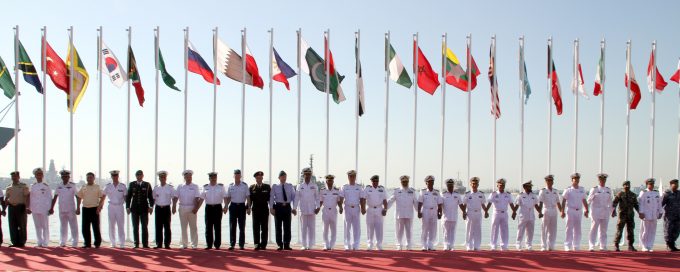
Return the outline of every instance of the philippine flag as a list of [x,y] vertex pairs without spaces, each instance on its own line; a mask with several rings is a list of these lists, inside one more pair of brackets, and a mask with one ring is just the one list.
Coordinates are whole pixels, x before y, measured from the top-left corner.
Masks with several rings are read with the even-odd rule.
[[220,81],[215,77],[213,72],[205,61],[200,55],[195,48],[191,42],[188,42],[187,59],[188,57],[188,71],[201,75],[208,83],[213,83],[215,80],[217,85],[220,85]]
[[290,90],[289,83],[287,79],[293,77],[297,75],[293,69],[286,63],[284,62],[275,49],[273,49],[274,59],[272,60],[273,74],[273,80],[281,82],[285,85],[288,90]]

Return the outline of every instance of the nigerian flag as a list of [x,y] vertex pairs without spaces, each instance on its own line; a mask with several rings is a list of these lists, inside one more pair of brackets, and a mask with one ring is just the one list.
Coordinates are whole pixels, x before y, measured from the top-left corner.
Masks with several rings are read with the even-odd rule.
[[[316,89],[322,92],[325,92],[325,83],[326,79],[325,62],[305,41],[301,39],[300,55],[301,56],[301,67],[305,73],[309,74],[312,82]],[[329,82],[330,84],[329,91],[332,96],[335,103],[339,103],[345,100],[345,97],[342,88],[340,84],[344,78],[335,70],[332,56],[329,50],[330,68],[329,66],[330,75]]]
[[[388,61],[388,67],[390,75],[390,79],[398,84],[408,88],[412,87],[412,82],[403,64],[391,44],[388,44],[389,48]],[[387,39],[385,40],[386,44],[387,44]]]

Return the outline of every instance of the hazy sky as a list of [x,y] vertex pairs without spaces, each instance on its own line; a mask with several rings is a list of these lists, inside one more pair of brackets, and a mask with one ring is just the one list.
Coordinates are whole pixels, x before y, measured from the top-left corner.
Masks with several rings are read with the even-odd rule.
[[[4,3],[0,55],[11,67],[13,62],[13,25],[20,25],[20,38],[34,63],[39,67],[41,26],[48,26],[48,41],[62,58],[66,58],[68,25],[75,27],[74,42],[90,75],[90,84],[75,116],[74,176],[97,170],[97,101],[96,52],[97,27],[103,26],[104,41],[125,64],[127,41],[126,27],[132,26],[132,43],[146,96],[145,108],[137,106],[133,91],[131,117],[131,171],[142,168],[153,181],[155,89],[153,59],[153,27],[161,26],[161,46],[167,67],[184,92],[183,27],[190,26],[190,40],[212,67],[212,29],[218,25],[220,38],[233,48],[240,48],[240,29],[247,27],[248,45],[257,61],[266,86],[268,71],[269,28],[275,28],[274,46],[285,61],[296,69],[296,30],[301,27],[305,41],[321,55],[323,48],[322,31],[331,28],[331,46],[338,71],[347,77],[342,85],[348,101],[330,107],[330,172],[339,176],[338,183],[345,184],[344,172],[354,167],[355,121],[354,31],[361,29],[363,74],[366,94],[366,112],[360,121],[359,179],[366,180],[371,174],[383,174],[385,85],[383,63],[383,36],[390,29],[392,43],[407,68],[412,66],[412,35],[419,31],[421,48],[438,73],[441,67],[439,50],[442,33],[448,32],[449,47],[464,60],[466,34],[472,33],[472,51],[481,71],[478,87],[472,92],[471,174],[481,177],[483,188],[492,186],[492,123],[487,72],[490,35],[497,35],[497,68],[502,116],[498,121],[498,144],[497,176],[508,178],[510,187],[519,187],[519,124],[518,37],[525,34],[528,75],[533,92],[526,106],[525,178],[540,184],[546,174],[548,102],[546,84],[546,38],[554,37],[554,58],[562,88],[564,114],[553,119],[553,168],[558,188],[566,187],[572,170],[574,131],[574,97],[571,92],[573,39],[581,39],[580,54],[589,100],[580,99],[578,170],[584,175],[583,186],[594,186],[598,165],[598,145],[600,98],[591,97],[601,38],[607,39],[604,171],[610,174],[610,184],[616,188],[623,181],[626,95],[624,84],[626,39],[633,40],[632,62],[644,94],[638,109],[631,113],[630,179],[637,185],[649,176],[649,128],[651,97],[646,87],[646,69],[653,39],[658,41],[658,68],[667,80],[674,71],[680,52],[677,32],[679,3],[672,1],[480,1],[465,2],[439,1],[195,1],[186,2],[172,1],[14,1]],[[188,167],[197,173],[194,180],[204,184],[211,167],[213,87],[196,74],[188,74],[189,98]],[[217,88],[217,170],[225,184],[240,163],[241,85],[220,74],[222,85]],[[395,186],[399,175],[412,173],[413,90],[390,83],[389,183]],[[160,85],[159,168],[169,170],[172,182],[180,183],[182,167],[183,119],[184,94]],[[297,78],[291,78],[291,92],[280,83],[274,82],[273,170],[296,173],[296,124]],[[425,175],[433,173],[440,182],[441,89],[431,96],[419,90],[417,169],[414,186],[420,188]],[[118,89],[105,77],[103,84],[103,173],[119,168],[125,178],[126,88]],[[245,178],[249,182],[254,171],[268,169],[268,90],[246,87]],[[672,83],[657,98],[655,176],[665,182],[675,176],[678,122],[678,85]],[[316,173],[325,175],[325,96],[314,89],[308,75],[302,75],[302,166],[314,153]],[[19,168],[27,178],[31,169],[42,164],[42,96],[21,79],[21,127]],[[466,94],[448,85],[446,107],[445,177],[466,177]],[[47,158],[54,158],[58,168],[69,165],[69,117],[65,105],[65,94],[47,81]],[[14,169],[14,141],[0,152],[0,172],[4,176]],[[14,127],[14,109],[0,125]],[[11,100],[1,97],[2,107]]]

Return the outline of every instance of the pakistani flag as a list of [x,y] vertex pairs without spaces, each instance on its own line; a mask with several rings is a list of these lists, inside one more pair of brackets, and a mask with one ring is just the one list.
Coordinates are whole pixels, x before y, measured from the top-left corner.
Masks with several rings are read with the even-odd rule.
[[35,87],[38,92],[42,94],[43,93],[43,89],[36,70],[25,49],[19,40],[19,58],[18,67],[23,73],[24,80]]
[[[310,75],[311,80],[316,89],[322,92],[325,92],[326,71],[324,61],[305,41],[301,39],[300,56],[302,56],[301,60],[301,66],[304,72]],[[332,56],[329,51],[330,68],[329,66],[330,76],[329,80],[330,84],[329,89],[334,101],[339,104],[341,102],[345,100],[345,97],[340,84],[344,78],[334,68]]]
[[11,99],[15,96],[15,86],[10,76],[10,73],[1,57],[0,58],[0,88],[3,89],[5,96]]
[[[403,64],[391,44],[388,44],[389,48],[388,61],[388,67],[390,75],[390,79],[398,84],[408,88],[412,87],[412,82]],[[387,45],[387,39],[386,42]]]
[[160,70],[163,82],[170,88],[173,89],[177,91],[182,91],[176,87],[176,80],[170,75],[166,69],[163,57],[159,47],[158,52],[158,62],[157,69]]
[[364,86],[363,81],[361,64],[359,56],[359,41],[358,37],[359,36],[355,37],[355,51],[356,63],[357,69],[356,67],[357,85],[357,90],[359,102],[358,107],[358,115],[361,116],[363,115],[365,110],[364,91]]

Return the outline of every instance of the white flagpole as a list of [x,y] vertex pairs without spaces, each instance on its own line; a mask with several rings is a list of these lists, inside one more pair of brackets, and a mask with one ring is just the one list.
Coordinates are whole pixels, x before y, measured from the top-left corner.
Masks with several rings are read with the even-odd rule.
[[19,122],[19,98],[20,94],[19,81],[19,67],[18,69],[19,61],[19,27],[17,24],[14,29],[15,29],[14,46],[15,63],[14,67],[15,77],[15,128],[14,132],[15,146],[15,171],[19,171],[19,131],[20,127]]
[[42,165],[43,171],[46,171],[46,129],[46,109],[47,111],[46,102],[47,102],[46,98],[47,94],[46,87],[46,43],[47,29],[44,25],[42,29],[43,30],[42,45],[41,52],[42,56],[41,60],[42,64],[42,79],[43,95],[42,99],[43,105],[43,144],[43,156]]
[[413,167],[412,178],[415,182],[416,178],[416,166],[417,144],[417,112],[418,84],[418,71],[419,73],[418,58],[419,54],[418,49],[419,49],[418,42],[419,34],[417,31],[414,37],[415,41],[414,56],[414,63],[415,61],[414,70],[414,76],[415,80],[414,89],[414,113],[413,136]]
[[630,113],[631,97],[630,92],[632,80],[630,71],[631,65],[631,60],[630,62],[631,54],[631,40],[627,40],[626,57],[627,57],[626,64],[627,86],[627,96],[626,119],[625,155],[624,180],[628,180],[629,166],[629,153],[630,131]]
[[[297,167],[295,171],[299,183],[301,182],[300,167],[301,152],[300,154],[301,147],[301,100],[301,58],[303,57],[300,52],[301,48],[301,38],[302,40],[301,31],[300,27],[297,32],[297,75],[297,87],[298,91],[297,98],[297,145]],[[299,216],[298,219],[297,230],[298,244],[301,244],[300,230],[301,221]]]
[[[130,181],[130,125],[130,118],[131,112],[130,108],[131,100],[130,96],[131,90],[131,80],[127,80],[127,124],[126,147],[126,169],[127,181]],[[131,26],[129,26],[127,30],[128,34],[128,48],[132,47],[131,46]],[[129,69],[131,59],[128,52],[128,67]]]
[[[385,187],[389,189],[388,184],[389,180],[387,174],[388,176],[388,139],[389,125],[389,93],[390,77],[389,64],[390,60],[389,55],[391,46],[390,39],[390,30],[385,35],[386,42],[385,45],[385,113],[384,136],[384,171]],[[679,137],[679,147],[680,145],[680,135]]]
[[157,171],[158,173],[158,123],[159,101],[159,50],[159,40],[160,36],[159,25],[154,29],[155,35],[154,51],[155,69],[155,103],[154,126],[154,188],[157,184],[158,178]]
[[356,88],[355,123],[355,171],[359,172],[359,112],[360,102],[359,95],[360,97],[359,88],[359,70],[361,69],[360,62],[360,32],[359,28],[355,34],[355,36],[357,49],[356,56],[357,59],[355,64],[356,76],[355,85],[356,83]]
[[573,149],[574,154],[573,161],[573,173],[577,172],[578,146],[578,127],[579,93],[579,89],[580,83],[578,66],[579,62],[579,40],[578,38],[574,40],[573,72],[574,74],[572,90],[574,95],[575,101],[574,108],[575,106],[574,129],[574,145]]
[[[677,151],[678,151],[677,155],[676,172],[676,178],[680,177],[680,111],[679,109],[678,122],[678,130]],[[678,66],[678,70],[680,70],[680,61],[679,59]],[[680,97],[680,91],[678,93],[679,99]],[[679,89],[680,89],[680,82],[678,85]]]
[[329,112],[330,90],[330,62],[329,58],[330,54],[330,28],[325,33],[326,38],[325,55],[324,62],[325,60],[325,70],[326,74],[325,81],[326,103],[326,152],[325,164],[326,162],[325,175],[329,173],[329,129],[330,126],[329,121],[330,121],[329,117],[330,113]]
[[600,129],[599,146],[600,144],[599,151],[599,172],[602,173],[603,171],[603,165],[604,155],[603,151],[604,139],[604,123],[605,97],[605,72],[604,74],[605,68],[605,56],[604,54],[606,45],[604,37],[601,42],[601,47],[602,63],[599,65],[602,65],[601,70],[603,71],[600,77],[601,92],[600,111]]
[[[269,149],[268,156],[269,154],[268,163],[268,175],[269,185],[272,185],[272,161],[273,155],[272,150],[273,128],[272,126],[273,120],[273,60],[274,62],[273,45],[274,31],[272,27],[269,31],[270,36],[269,51],[269,89]],[[268,234],[269,242],[272,243],[272,237],[271,232],[272,228],[269,222]],[[270,223],[271,221],[271,214],[268,214],[268,219]]]
[[244,158],[245,150],[244,152],[245,134],[245,95],[246,67],[246,29],[245,26],[241,32],[242,61],[242,88],[241,111],[241,157],[240,170],[244,172]]
[[525,99],[525,94],[526,96],[524,85],[525,87],[524,60],[524,44],[525,40],[524,36],[520,36],[519,41],[519,64],[520,86],[520,135],[521,133],[520,142],[520,183],[524,183],[524,127]]
[[[466,38],[467,48],[467,76],[468,80],[467,89],[467,180],[469,180],[471,175],[470,172],[470,158],[471,152],[470,148],[471,138],[471,94],[472,89],[471,82],[472,74],[471,67],[471,33],[469,33]],[[492,183],[496,181],[492,181]]]
[[187,169],[187,125],[188,120],[187,116],[188,108],[187,110],[188,104],[188,49],[189,29],[188,25],[184,30],[184,55],[185,81],[184,104],[184,132],[183,155],[183,170]]
[[[493,180],[495,181],[497,177],[497,145],[496,141],[497,131],[497,118],[494,112],[493,119],[493,143],[492,147],[493,151]],[[494,77],[495,79],[496,68],[495,59],[496,41],[496,37],[494,33],[491,39],[491,49],[492,53],[493,69]],[[495,97],[499,94],[495,93],[491,93],[492,97],[491,99],[495,101]],[[492,102],[492,106],[494,111],[496,110],[496,106]],[[493,89],[495,82],[492,82],[491,88]]]
[[443,33],[442,38],[441,73],[442,82],[441,87],[442,96],[441,105],[441,141],[440,174],[440,186],[443,191],[444,169],[445,150],[446,112],[446,56],[447,44],[448,40],[447,33]]
[[656,40],[654,40],[652,44],[652,53],[654,57],[653,59],[652,66],[651,76],[652,80],[652,96],[651,111],[650,134],[650,161],[649,176],[650,178],[654,177],[654,164],[655,130],[655,107],[656,85],[656,75],[657,71],[656,64]]
[[70,170],[72,173],[71,178],[73,182],[75,173],[74,169],[73,150],[73,119],[74,111],[73,107],[75,103],[74,104],[73,87],[73,82],[74,66],[76,65],[74,61],[75,55],[74,57],[75,50],[73,44],[73,26],[68,27],[69,39],[69,46],[70,50],[69,54],[71,58],[70,62],[69,73],[69,102],[70,130],[70,153],[69,151],[70,157]]
[[213,88],[213,120],[212,143],[212,166],[211,171],[215,171],[216,144],[216,116],[217,84],[217,49],[218,31],[218,27],[216,26],[213,31],[213,69],[214,73]]
[[99,34],[98,36],[97,53],[97,58],[98,92],[99,90],[98,97],[98,169],[97,176],[99,180],[98,184],[101,183],[102,177],[102,115],[103,111],[102,96],[102,84],[103,78],[101,66],[102,62],[102,49],[103,33],[103,29],[101,25],[98,30]]
[[548,73],[547,86],[547,90],[548,112],[549,110],[548,119],[548,146],[547,171],[549,175],[551,172],[551,166],[552,144],[552,99],[551,95],[552,91],[551,88],[552,70],[553,66],[552,55],[552,35],[548,39]]

